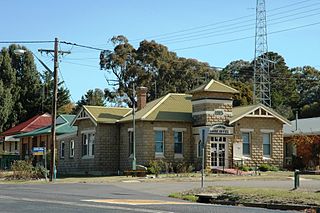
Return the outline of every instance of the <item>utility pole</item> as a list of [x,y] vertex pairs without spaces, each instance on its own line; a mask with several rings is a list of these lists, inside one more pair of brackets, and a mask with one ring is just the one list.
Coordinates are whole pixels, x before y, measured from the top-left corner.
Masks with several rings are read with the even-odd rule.
[[135,121],[135,83],[133,83],[133,102],[132,100],[133,105],[133,109],[132,113],[133,117],[133,157],[132,166],[132,170],[136,170],[136,136],[135,132],[136,134]]
[[271,98],[270,85],[269,66],[269,62],[268,58],[266,54],[268,52],[267,41],[267,30],[266,15],[265,0],[257,0],[256,5],[256,21],[255,42],[255,46],[254,69],[254,103],[262,103],[267,106],[271,108]]
[[55,161],[55,157],[56,151],[55,153],[56,145],[56,123],[57,109],[57,105],[58,75],[59,64],[58,55],[61,54],[69,54],[72,52],[68,51],[59,51],[58,49],[58,45],[59,43],[58,38],[55,38],[54,46],[54,50],[41,49],[37,50],[41,53],[45,52],[46,53],[54,53],[54,69],[53,73],[54,81],[53,89],[52,108],[52,114],[51,135],[51,152],[50,173],[50,181],[53,182],[56,178],[56,173],[57,173]]

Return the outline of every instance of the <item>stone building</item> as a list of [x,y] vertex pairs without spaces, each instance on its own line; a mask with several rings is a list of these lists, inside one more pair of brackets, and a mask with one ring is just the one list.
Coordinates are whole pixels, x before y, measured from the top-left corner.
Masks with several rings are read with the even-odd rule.
[[[287,120],[271,109],[261,104],[238,107],[234,107],[232,98],[238,91],[213,79],[210,82],[186,94],[170,93],[146,104],[146,88],[139,88],[138,93],[138,108],[135,113],[136,157],[137,164],[146,165],[150,160],[159,159],[169,162],[184,162],[192,164],[199,170],[202,153],[199,132],[204,129],[209,129],[205,149],[205,165],[207,170],[227,168],[231,168],[240,163],[250,166],[254,166],[265,163],[283,167],[283,124],[290,124]],[[132,109],[126,108],[115,108],[88,106],[84,106],[72,123],[78,126],[78,131],[76,137],[72,138],[74,142],[74,154],[72,158],[59,159],[58,172],[63,173],[108,174],[116,174],[132,168],[133,152],[133,122]]]

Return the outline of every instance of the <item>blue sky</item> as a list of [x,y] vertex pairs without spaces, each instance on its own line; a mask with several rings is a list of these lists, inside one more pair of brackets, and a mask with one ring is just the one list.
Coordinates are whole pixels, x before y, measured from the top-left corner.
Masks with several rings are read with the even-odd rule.
[[[51,1],[31,0],[27,1],[9,0],[2,0],[0,17],[2,21],[0,31],[0,41],[43,40],[53,40],[56,36],[61,41],[65,41],[107,49],[112,49],[111,43],[107,41],[114,35],[125,35],[136,48],[142,39],[153,39],[162,44],[168,46],[169,50],[176,51],[178,56],[196,59],[217,67],[224,67],[232,61],[240,59],[252,60],[254,56],[255,10],[256,0],[198,0],[163,0],[159,1],[133,0],[112,1],[106,0],[71,0],[65,1],[59,0]],[[319,37],[320,33],[320,0],[266,0],[268,29],[268,49],[278,53],[284,57],[289,67],[310,65],[320,69],[319,49],[320,45]],[[99,70],[99,51],[61,44],[61,50],[70,50],[71,54],[60,58],[60,78],[63,78],[71,94],[73,100],[77,101],[87,90],[97,88],[103,89],[108,86],[104,77],[113,78],[107,72]],[[52,57],[38,54],[37,49],[42,48],[53,48],[53,44],[25,44],[25,46],[39,56],[48,66],[53,67]],[[0,44],[0,47],[6,47],[8,44]],[[38,70],[44,70],[38,63]],[[239,39],[238,41],[230,42],[228,41]]]

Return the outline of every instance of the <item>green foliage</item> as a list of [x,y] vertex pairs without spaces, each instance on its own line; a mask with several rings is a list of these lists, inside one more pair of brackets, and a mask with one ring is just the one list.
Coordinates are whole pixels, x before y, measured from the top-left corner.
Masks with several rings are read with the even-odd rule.
[[252,170],[249,166],[243,165],[244,166],[240,166],[239,169],[242,171],[251,171]]
[[13,162],[11,169],[13,173],[11,177],[9,177],[9,178],[17,180],[23,179],[24,180],[37,179],[42,178],[45,176],[46,170],[44,167],[33,167],[31,161],[18,160]]
[[[42,112],[51,112],[52,94],[53,86],[52,73],[46,71],[41,76],[36,67],[32,53],[22,46],[13,44],[7,48],[3,48],[0,53],[0,132],[4,131],[11,127],[24,121]],[[62,87],[62,83],[60,81],[58,91],[58,109],[64,105],[70,103],[69,96],[70,96],[69,91]],[[26,50],[25,54],[21,56],[15,54],[13,50],[22,49]]]
[[116,100],[124,102],[130,106],[135,103],[132,92],[133,82],[137,86],[144,86],[148,88],[148,101],[153,100],[170,92],[185,92],[191,90],[196,86],[203,83],[207,80],[213,78],[217,79],[218,77],[216,70],[210,67],[207,63],[203,63],[193,59],[188,59],[177,56],[174,52],[170,52],[166,46],[159,44],[154,41],[142,41],[137,49],[132,46],[124,36],[116,36],[111,39],[115,46],[114,51],[103,51],[100,56],[100,63],[101,69],[104,69],[116,76],[118,88],[113,88],[113,90],[106,90],[106,96],[108,101]]
[[262,164],[259,166],[259,170],[264,172],[265,171],[279,171],[279,168],[273,165],[267,164]]
[[164,163],[163,162],[162,160],[150,160],[148,163],[147,170],[149,174],[156,174],[154,175],[158,176],[163,168]]
[[88,90],[86,94],[80,98],[82,99],[80,100],[75,104],[77,104],[74,110],[74,113],[76,113],[80,110],[83,105],[101,106],[105,106],[105,99],[104,92],[100,89],[96,88],[95,90]]

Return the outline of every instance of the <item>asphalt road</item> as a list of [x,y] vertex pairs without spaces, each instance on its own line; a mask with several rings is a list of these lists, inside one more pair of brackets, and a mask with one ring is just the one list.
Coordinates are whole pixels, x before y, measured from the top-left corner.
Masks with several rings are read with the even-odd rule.
[[121,183],[99,184],[77,183],[79,184],[62,184],[58,183],[52,184],[31,184],[27,185],[17,184],[13,185],[9,184],[0,184],[0,212],[33,212],[31,213],[40,212],[87,212],[117,212],[150,212],[167,213],[172,212],[191,213],[204,212],[223,213],[227,212],[242,213],[250,213],[257,212],[261,213],[274,212],[284,212],[280,211],[254,208],[215,205],[191,203],[167,197],[168,192],[179,191],[186,189],[192,188],[194,183],[153,183]]

